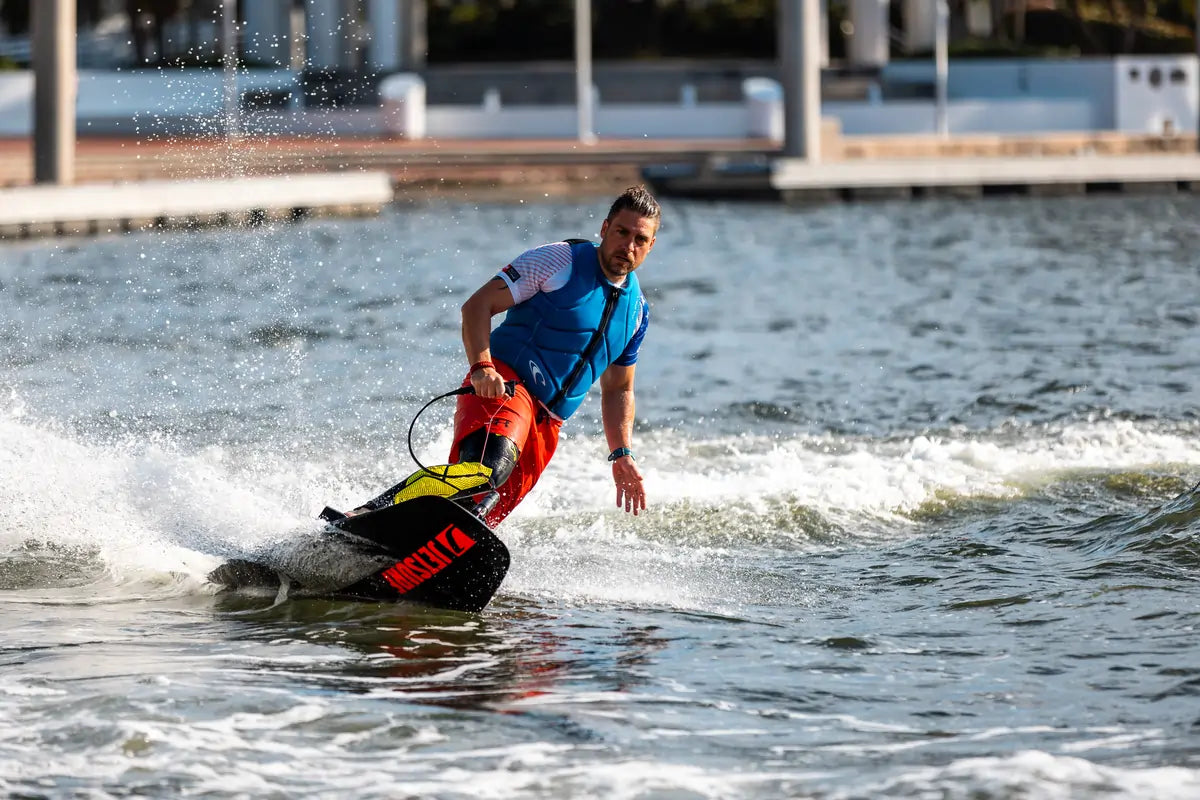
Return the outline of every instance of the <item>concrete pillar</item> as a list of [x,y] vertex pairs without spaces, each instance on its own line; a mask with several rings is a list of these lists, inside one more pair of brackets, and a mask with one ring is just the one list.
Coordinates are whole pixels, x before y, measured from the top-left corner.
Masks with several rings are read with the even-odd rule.
[[289,0],[256,0],[243,4],[243,14],[242,50],[245,59],[252,64],[285,67],[290,64],[290,44],[291,32]]
[[402,39],[402,67],[407,70],[418,70],[426,66],[428,51],[427,20],[427,0],[402,0],[403,15],[405,34]]
[[848,61],[852,66],[873,67],[885,65],[889,59],[889,45],[888,0],[850,0],[849,10],[853,33],[848,42]]
[[368,0],[367,11],[367,18],[370,34],[367,56],[367,64],[370,69],[377,72],[393,72],[403,70],[403,42],[406,31],[403,17],[402,0]]
[[968,0],[965,4],[965,24],[967,32],[974,37],[988,38],[993,35],[993,24],[991,4],[989,0]]
[[33,7],[33,65],[35,76],[34,119],[34,176],[37,183],[69,184],[74,182],[76,127],[76,0],[39,0]]
[[294,71],[303,71],[307,63],[307,49],[308,45],[306,29],[307,21],[307,10],[302,6],[293,6],[288,16],[288,30],[290,38],[287,66]]
[[380,72],[412,72],[424,67],[429,47],[426,26],[426,11],[425,0],[369,0],[367,7],[367,22],[371,27],[371,44],[367,54],[368,65]]
[[819,49],[820,55],[818,61],[819,67],[826,70],[829,66],[829,38],[828,34],[829,28],[828,0],[819,0],[819,29],[822,33],[819,37],[820,46]]
[[575,20],[576,97],[578,138],[581,143],[593,144],[596,140],[593,112],[592,70],[592,41],[591,6],[590,0],[575,0],[574,8]]
[[237,75],[239,62],[237,32],[237,0],[222,0],[221,15],[221,47],[223,66],[223,99],[226,136],[231,140],[240,136],[240,97],[237,84]]
[[947,0],[935,0],[936,16],[935,47],[935,69],[936,125],[939,135],[944,137],[949,135],[948,108],[948,53],[949,31],[949,8]]
[[425,66],[427,53],[427,12],[425,0],[369,0],[367,7],[367,17],[371,35],[368,51],[368,66],[379,72],[416,71]]
[[819,27],[820,12],[818,0],[778,0],[780,77],[783,90],[784,118],[784,156],[802,158],[813,163],[820,161],[820,115],[821,107],[819,62],[823,32]]
[[344,15],[341,0],[306,0],[305,32],[307,41],[306,52],[306,67],[310,70],[336,70],[342,65],[344,54],[343,40],[345,31],[349,23]]
[[903,45],[906,53],[931,50],[935,46],[936,10],[936,0],[903,0]]

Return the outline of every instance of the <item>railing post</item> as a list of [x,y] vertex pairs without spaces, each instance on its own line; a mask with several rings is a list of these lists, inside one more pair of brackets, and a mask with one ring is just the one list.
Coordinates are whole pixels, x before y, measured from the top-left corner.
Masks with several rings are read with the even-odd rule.
[[35,76],[34,117],[34,178],[37,183],[69,184],[74,182],[76,129],[75,102],[77,92],[76,55],[76,15],[75,0],[41,0],[33,5],[33,64]]

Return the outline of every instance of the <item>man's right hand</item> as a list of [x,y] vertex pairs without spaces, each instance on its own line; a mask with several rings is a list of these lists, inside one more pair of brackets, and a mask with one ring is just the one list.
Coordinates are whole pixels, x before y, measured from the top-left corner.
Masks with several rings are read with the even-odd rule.
[[471,383],[477,396],[490,399],[499,398],[505,395],[506,389],[504,380],[500,373],[491,367],[482,367],[471,374]]

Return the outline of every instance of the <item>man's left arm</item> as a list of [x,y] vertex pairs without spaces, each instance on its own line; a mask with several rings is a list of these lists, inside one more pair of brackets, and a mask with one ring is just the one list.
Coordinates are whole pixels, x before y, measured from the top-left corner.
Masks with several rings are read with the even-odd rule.
[[[631,448],[634,416],[635,412],[634,383],[635,364],[623,365],[613,363],[602,373],[600,381],[602,396],[601,400],[602,420],[610,452],[615,451],[619,448]],[[647,507],[642,474],[633,456],[629,454],[620,456],[613,461],[612,471],[616,490],[616,505],[636,515]]]

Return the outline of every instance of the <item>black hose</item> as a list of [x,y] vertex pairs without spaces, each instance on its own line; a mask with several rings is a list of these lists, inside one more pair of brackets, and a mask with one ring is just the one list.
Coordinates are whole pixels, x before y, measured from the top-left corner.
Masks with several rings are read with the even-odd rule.
[[[407,437],[407,445],[410,456],[422,472],[448,483],[443,476],[439,476],[420,462],[416,455],[413,447],[412,438],[415,425],[421,414],[438,401],[454,396],[475,393],[474,387],[470,384],[434,397],[429,401],[414,415],[409,427]],[[516,381],[505,381],[505,392],[511,398],[515,393]],[[488,476],[488,485],[493,491],[497,488]]]

